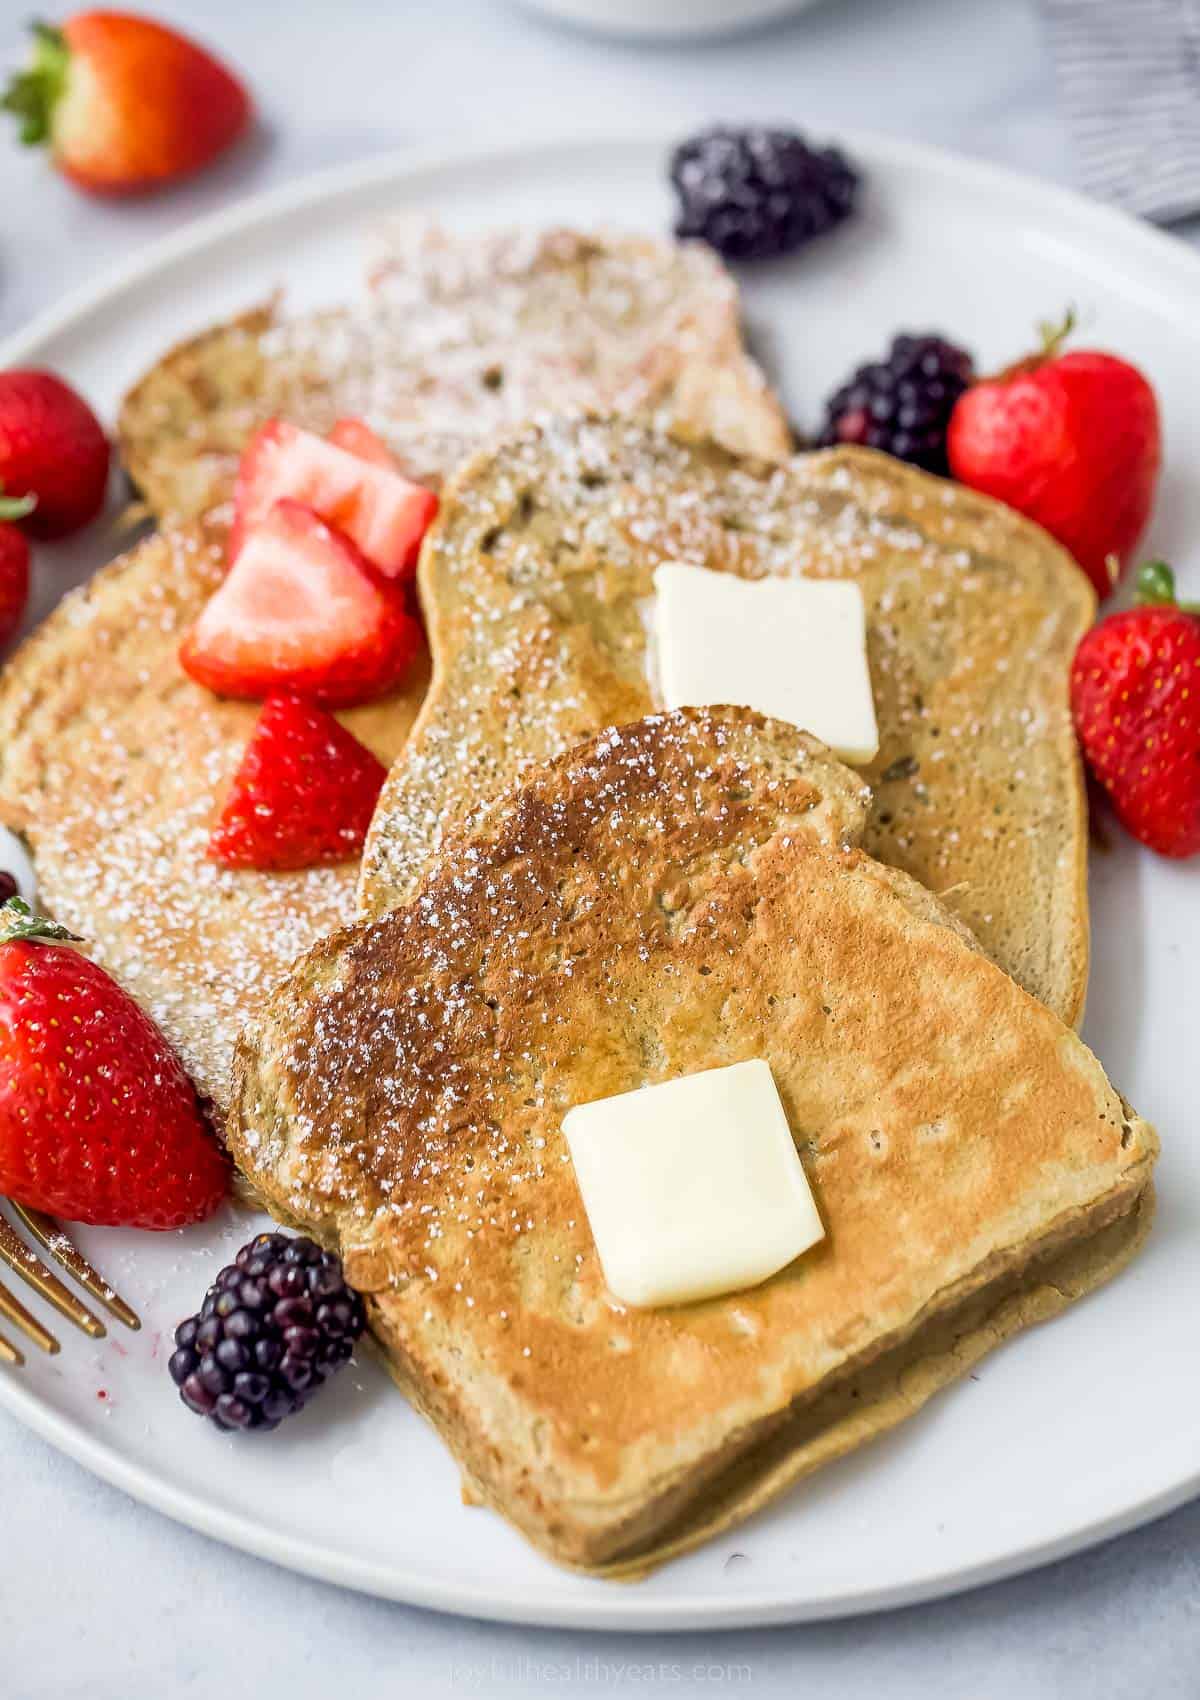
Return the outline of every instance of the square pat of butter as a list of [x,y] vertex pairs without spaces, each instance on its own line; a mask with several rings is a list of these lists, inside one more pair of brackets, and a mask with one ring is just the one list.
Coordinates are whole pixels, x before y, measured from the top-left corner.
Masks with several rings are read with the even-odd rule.
[[700,567],[667,562],[656,570],[656,641],[662,695],[666,709],[727,704],[749,708],[790,723],[818,737],[846,761],[865,764],[878,753],[878,735],[867,654],[864,604],[860,587],[852,582],[793,577],[752,580]]
[[606,1283],[616,1298],[637,1307],[684,1304],[760,1284],[822,1238],[824,1231],[768,1063],[756,1060],[701,1072],[576,1107],[565,1116],[563,1127]]

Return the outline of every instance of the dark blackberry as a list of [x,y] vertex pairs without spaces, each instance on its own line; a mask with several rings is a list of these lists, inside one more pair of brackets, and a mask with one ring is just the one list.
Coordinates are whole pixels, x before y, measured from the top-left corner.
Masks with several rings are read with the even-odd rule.
[[348,1360],[366,1324],[362,1300],[344,1281],[340,1259],[308,1238],[264,1232],[242,1248],[233,1264],[222,1269],[207,1293],[199,1313],[179,1324],[168,1368],[185,1404],[223,1430],[271,1430],[285,1417],[299,1411],[330,1376]]
[[954,405],[973,380],[973,361],[967,352],[935,334],[896,336],[886,358],[860,366],[851,378],[834,393],[826,404],[825,419],[818,441],[823,446],[854,444],[876,448],[934,473],[948,475],[946,435]]
[[812,149],[798,133],[758,127],[737,130],[718,127],[693,137],[677,148],[671,159],[670,176],[681,203],[675,230],[679,238],[701,238],[729,260],[765,259],[789,254],[834,228],[852,212],[859,184],[858,172],[836,148]]

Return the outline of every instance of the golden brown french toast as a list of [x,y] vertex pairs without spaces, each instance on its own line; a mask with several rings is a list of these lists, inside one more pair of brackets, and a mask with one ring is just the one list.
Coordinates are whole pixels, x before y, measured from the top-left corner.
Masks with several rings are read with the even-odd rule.
[[[207,840],[258,713],[258,704],[218,698],[189,680],[178,664],[178,644],[224,574],[223,544],[191,528],[151,538],[71,592],[5,666],[0,679],[0,820],[24,834],[32,852],[42,905],[86,940],[86,949],[140,1000],[173,1042],[200,1090],[225,1109],[233,1044],[247,1012],[299,952],[353,915],[357,862],[281,873],[224,870],[205,858]],[[422,657],[400,693],[338,716],[384,762],[396,756],[419,706],[429,674]]]
[[[219,581],[229,498],[241,448],[256,424],[275,412],[322,431],[340,414],[365,413],[385,432],[410,474],[436,486],[466,450],[505,421],[551,406],[596,402],[648,409],[683,430],[782,456],[790,444],[781,409],[741,344],[736,286],[709,249],[650,238],[502,232],[455,238],[421,224],[393,231],[370,307],[287,319],[272,305],[180,345],[157,364],[125,400],[119,434],[126,463],[158,517],[172,520],[171,535],[140,546],[66,601],[5,667],[0,688],[0,818],[27,833],[45,906],[90,940],[95,954],[154,1013],[206,1093],[224,1109],[233,1039],[255,1001],[297,952],[351,913],[356,864],[292,874],[221,872],[203,858],[205,841],[255,718],[253,706],[221,700],[193,686],[177,665],[178,643]],[[395,696],[343,717],[385,762],[399,752],[429,680],[421,663]]]
[[[448,1441],[474,1490],[554,1559],[613,1576],[640,1572],[744,1516],[804,1473],[900,1419],[1014,1330],[1049,1315],[1115,1271],[1145,1232],[1156,1141],[1073,1032],[985,957],[938,899],[859,848],[869,802],[856,776],[796,729],[732,708],[658,715],[604,733],[536,771],[477,818],[475,835],[450,836],[407,903],[319,943],[292,971],[239,1046],[229,1140],[237,1160],[276,1210],[340,1249],[396,1378]],[[668,1310],[624,1307],[607,1292],[561,1129],[571,1107],[700,1070],[755,1058],[769,1062],[827,1234],[820,1245],[756,1288]]]
[[382,794],[364,858],[359,907],[365,915],[381,914],[414,892],[446,836],[468,829],[481,807],[532,762],[548,759],[604,725],[634,719],[655,707],[647,631],[655,567],[670,559],[753,577],[798,574],[858,581],[866,602],[869,656],[880,735],[879,757],[862,771],[876,796],[864,840],[872,856],[909,872],[944,899],[997,962],[1071,1024],[1082,1012],[1087,976],[1086,821],[1082,775],[1067,703],[1070,658],[1095,606],[1088,580],[1048,535],[1000,504],[871,451],[845,449],[802,455],[778,466],[733,459],[716,447],[682,444],[637,422],[574,419],[533,424],[476,456],[453,480],[423,551],[419,580],[433,654],[434,681],[414,731]]

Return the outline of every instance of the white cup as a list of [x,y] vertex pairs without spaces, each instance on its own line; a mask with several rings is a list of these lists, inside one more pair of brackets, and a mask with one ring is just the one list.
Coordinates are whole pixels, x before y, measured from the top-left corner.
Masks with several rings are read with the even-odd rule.
[[730,34],[814,5],[815,0],[520,0],[523,5],[568,22],[613,35],[664,40],[694,38]]

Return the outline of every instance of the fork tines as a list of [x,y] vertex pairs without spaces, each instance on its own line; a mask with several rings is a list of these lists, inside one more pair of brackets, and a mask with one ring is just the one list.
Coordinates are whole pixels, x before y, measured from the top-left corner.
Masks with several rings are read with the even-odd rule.
[[[97,1315],[78,1298],[18,1234],[11,1222],[0,1213],[0,1258],[63,1316],[95,1340],[106,1336],[106,1327]],[[30,1234],[96,1301],[131,1330],[141,1328],[136,1313],[93,1268],[54,1219],[10,1200],[9,1207]],[[0,1313],[46,1353],[59,1352],[59,1341],[4,1284],[0,1284]],[[18,1366],[25,1362],[22,1353],[0,1334],[0,1361]]]

